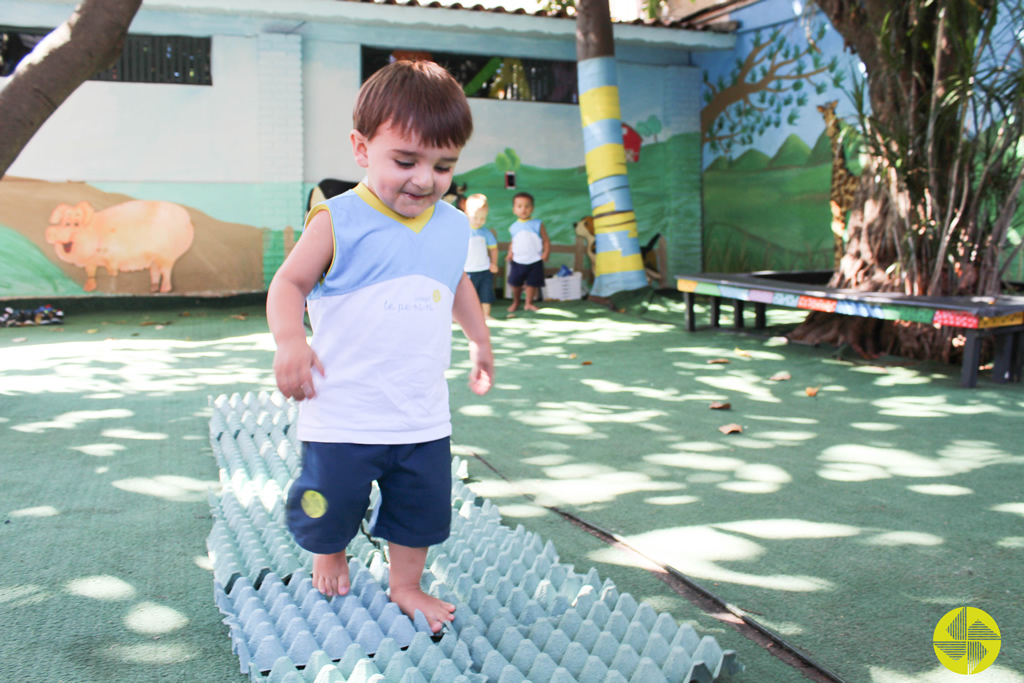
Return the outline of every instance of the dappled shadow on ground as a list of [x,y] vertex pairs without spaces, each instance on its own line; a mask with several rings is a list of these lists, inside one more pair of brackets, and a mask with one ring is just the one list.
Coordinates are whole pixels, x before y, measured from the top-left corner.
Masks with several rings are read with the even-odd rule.
[[219,483],[208,441],[209,396],[271,387],[271,357],[265,319],[211,309],[180,319],[177,313],[95,313],[69,316],[65,327],[0,329],[0,431],[3,441],[0,487],[4,492],[0,538],[0,600],[5,636],[0,648],[5,680],[145,681],[156,680],[241,680],[212,596],[212,573],[204,543],[210,528],[208,491]]
[[[1018,434],[1024,396],[1020,385],[997,385],[986,379],[974,391],[958,387],[958,368],[892,359],[872,364],[843,360],[830,350],[789,346],[781,339],[708,330],[696,333],[579,304],[561,304],[528,318],[500,321],[492,327],[498,363],[496,390],[480,399],[453,382],[454,441],[501,473],[503,480],[473,462],[474,490],[500,504],[508,522],[529,525],[532,503],[564,510],[613,533],[650,558],[686,574],[852,681],[932,681],[937,663],[929,639],[944,613],[962,604],[982,608],[1006,628],[1024,627],[1024,608],[1015,600],[1024,554],[1020,478],[1024,471],[1024,451]],[[1024,670],[1024,661],[1004,648],[997,663],[1001,671]],[[590,554],[593,561],[629,562],[628,556],[611,548]],[[463,342],[458,342],[453,377],[465,372]],[[712,403],[729,403],[729,410],[711,410]]]
[[[1024,499],[1019,485],[1024,455],[1019,436],[1024,394],[1019,385],[996,385],[984,377],[975,391],[959,388],[957,368],[923,364],[850,362],[829,350],[787,346],[781,339],[710,331],[688,334],[673,326],[571,302],[493,324],[498,383],[487,397],[474,396],[466,387],[467,344],[456,332],[451,380],[456,450],[477,454],[506,478],[472,461],[473,489],[500,504],[507,523],[553,530],[538,504],[564,510],[614,533],[646,556],[686,574],[853,682],[897,683],[945,680],[928,641],[938,620],[953,607],[971,605],[988,611],[1009,633],[1024,627],[1024,609],[1016,598],[1024,555]],[[272,342],[260,317],[211,310],[182,318],[173,313],[71,316],[65,329],[0,329],[0,432],[4,439],[1,601],[5,625],[0,661],[34,680],[136,680],[233,680],[238,671],[212,598],[204,543],[210,527],[206,492],[218,475],[207,442],[210,396],[272,388]],[[991,671],[1013,683],[1024,666],[1019,651],[1006,646]],[[564,561],[585,565],[635,562],[628,554],[601,548]]]

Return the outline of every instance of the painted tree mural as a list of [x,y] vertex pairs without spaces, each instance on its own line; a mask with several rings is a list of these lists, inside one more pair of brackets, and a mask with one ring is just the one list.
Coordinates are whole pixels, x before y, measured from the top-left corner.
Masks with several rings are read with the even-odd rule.
[[503,152],[499,152],[496,156],[494,161],[496,169],[503,173],[518,171],[521,165],[521,161],[517,153],[512,148],[506,148]]
[[704,76],[703,108],[701,114],[702,143],[708,145],[711,153],[730,157],[736,147],[752,145],[770,127],[778,128],[784,123],[791,126],[798,121],[801,109],[807,105],[811,94],[821,94],[830,87],[842,87],[846,73],[840,69],[838,57],[826,58],[816,44],[826,36],[826,25],[819,20],[803,26],[807,34],[804,42],[793,40],[795,28],[788,31],[781,27],[755,32],[752,48],[745,57],[737,58],[735,66],[728,75],[713,79],[706,70]]
[[657,143],[657,135],[662,132],[663,128],[662,124],[659,118],[653,114],[647,119],[637,123],[635,128],[639,134],[645,138],[652,137],[654,143]]

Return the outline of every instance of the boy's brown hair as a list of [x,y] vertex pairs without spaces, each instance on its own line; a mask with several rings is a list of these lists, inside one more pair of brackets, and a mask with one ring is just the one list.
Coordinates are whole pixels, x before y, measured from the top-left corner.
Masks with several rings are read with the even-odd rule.
[[530,204],[535,206],[535,201],[533,195],[528,192],[519,192],[513,196],[513,202],[519,198],[524,198],[529,200]]
[[392,63],[373,74],[361,87],[353,111],[354,128],[371,140],[379,128],[389,122],[404,135],[418,137],[423,144],[434,147],[463,147],[471,136],[473,128],[472,117],[468,102],[461,86],[445,69],[433,62],[400,60]]

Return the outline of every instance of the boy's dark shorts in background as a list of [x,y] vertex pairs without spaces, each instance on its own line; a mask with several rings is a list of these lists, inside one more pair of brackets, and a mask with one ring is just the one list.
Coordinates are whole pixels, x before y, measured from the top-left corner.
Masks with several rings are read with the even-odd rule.
[[286,509],[288,527],[299,545],[315,554],[332,554],[344,550],[357,533],[368,509],[371,484],[376,479],[381,491],[379,509],[374,511],[370,530],[373,535],[404,546],[416,548],[439,544],[448,538],[450,531],[451,507],[451,460],[450,437],[445,437],[435,441],[417,444],[392,445],[304,442],[302,450],[302,469],[289,491]]
[[477,293],[481,303],[492,303],[496,300],[493,273],[489,270],[484,270],[467,273]]
[[544,286],[544,272],[543,261],[538,261],[528,264],[521,264],[513,260],[510,265],[509,274],[509,285],[515,287],[522,286],[525,281],[526,286],[539,288]]

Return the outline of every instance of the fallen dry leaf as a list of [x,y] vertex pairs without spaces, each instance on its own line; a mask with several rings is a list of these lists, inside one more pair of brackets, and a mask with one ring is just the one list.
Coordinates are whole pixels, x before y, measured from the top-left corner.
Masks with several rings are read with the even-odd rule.
[[583,365],[592,365],[592,361],[584,361],[580,364]]
[[244,321],[248,319],[248,314],[246,313],[243,313],[239,314],[235,314],[231,316],[232,318]]
[[167,321],[163,322],[157,321],[147,321],[140,322],[140,326],[160,326],[171,325],[173,321]]
[[737,355],[744,357],[751,357],[751,353],[747,351],[737,348],[735,348],[734,351]]
[[715,359],[707,360],[707,364],[726,364],[730,363],[730,360],[723,358],[719,358]]
[[718,428],[723,434],[740,433],[743,431],[741,426],[732,422],[731,424],[724,425]]
[[191,315],[192,314],[188,311],[181,311],[183,312],[179,313],[179,317],[190,317]]
[[98,332],[99,330],[95,328],[91,329],[86,330],[86,333],[89,334],[94,334]]
[[820,386],[816,387],[808,387],[805,389],[806,393],[810,398],[816,396],[820,388]]
[[780,371],[771,376],[770,379],[772,381],[783,381],[790,380],[791,376],[789,372],[784,371]]
[[731,403],[725,402],[716,402],[718,401],[710,403],[710,409],[715,410],[727,410],[731,409]]
[[577,358],[577,354],[575,353],[571,353],[569,356],[570,359],[574,359]]

